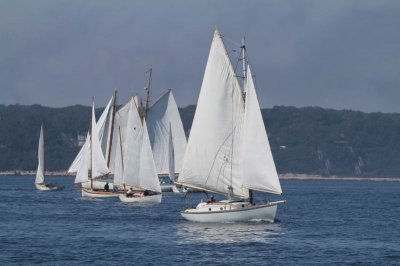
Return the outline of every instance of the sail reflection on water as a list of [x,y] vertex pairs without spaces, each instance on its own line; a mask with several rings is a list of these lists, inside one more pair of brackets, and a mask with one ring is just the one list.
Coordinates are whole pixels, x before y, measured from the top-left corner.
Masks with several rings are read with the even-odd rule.
[[228,227],[225,223],[200,223],[182,222],[177,226],[178,244],[192,244],[197,242],[204,243],[244,243],[248,242],[265,243],[271,243],[278,240],[284,233],[283,229],[279,223],[273,223],[259,222],[253,221],[255,222],[237,223],[230,223]]

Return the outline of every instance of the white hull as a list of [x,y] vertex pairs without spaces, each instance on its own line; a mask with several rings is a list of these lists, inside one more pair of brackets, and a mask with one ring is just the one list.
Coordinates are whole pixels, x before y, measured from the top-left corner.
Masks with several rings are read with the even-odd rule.
[[64,186],[63,185],[53,184],[50,185],[45,183],[40,184],[36,184],[35,182],[35,186],[38,190],[43,191],[51,191],[60,190],[64,189]]
[[[93,180],[93,188],[96,189],[104,189],[105,183],[106,185],[107,181],[97,180]],[[82,182],[82,187],[87,188],[85,189],[90,189],[91,187],[90,180],[89,182],[83,183]],[[108,181],[110,191],[111,189],[112,191],[114,187],[113,184],[113,183]]]
[[173,192],[173,186],[175,185],[171,184],[161,184],[161,191],[164,192]]
[[180,213],[187,220],[195,222],[241,222],[255,220],[261,220],[265,221],[274,222],[275,217],[277,208],[277,204],[285,202],[284,201],[270,202],[265,204],[259,205],[252,205],[247,202],[234,202],[223,201],[215,203],[201,203],[194,209],[188,209]]
[[121,193],[120,195],[119,193],[119,198],[122,202],[135,203],[161,203],[162,199],[162,194],[153,195],[138,197],[127,197],[125,193]]
[[100,198],[117,197],[121,193],[117,192],[109,191],[109,192],[98,190],[100,191],[94,191],[90,189],[82,188],[82,197],[87,197]]

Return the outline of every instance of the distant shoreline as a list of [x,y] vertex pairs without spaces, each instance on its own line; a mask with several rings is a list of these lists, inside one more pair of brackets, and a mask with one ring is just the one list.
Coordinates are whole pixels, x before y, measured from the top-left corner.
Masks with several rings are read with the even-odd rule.
[[[330,176],[328,177],[317,175],[298,174],[292,173],[287,173],[283,174],[279,174],[279,179],[284,180],[335,180],[358,181],[362,181],[366,180],[371,181],[379,181],[396,182],[400,182],[400,177],[362,177],[340,176]],[[35,176],[37,171],[21,171],[15,170],[13,171],[0,171],[0,176]],[[72,177],[76,175],[73,174],[69,174],[65,171],[47,171],[44,175],[51,176],[68,176]]]
[[288,173],[284,174],[280,174],[279,177],[282,180],[335,180],[356,181],[366,181],[364,180],[373,181],[379,181],[396,182],[400,182],[400,177],[361,177],[339,176],[332,176],[326,177],[317,175],[295,174],[291,173]]

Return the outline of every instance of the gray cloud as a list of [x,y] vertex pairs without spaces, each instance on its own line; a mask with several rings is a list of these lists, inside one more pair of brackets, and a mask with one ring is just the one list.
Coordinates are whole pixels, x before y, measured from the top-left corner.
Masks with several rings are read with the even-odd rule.
[[180,107],[196,103],[208,54],[214,26],[217,25],[225,37],[228,49],[237,49],[234,42],[240,43],[242,36],[246,35],[249,56],[256,76],[256,83],[262,107],[277,105],[313,106],[368,111],[400,112],[400,54],[398,50],[400,39],[400,1],[284,1],[122,1],[64,1],[42,0],[32,1],[2,0],[0,6],[0,103],[42,104],[48,106],[65,106],[75,104],[90,105],[91,97],[95,96],[98,105],[104,105],[111,95],[114,88],[118,88],[121,102],[134,93],[141,93],[147,78],[145,72],[151,64],[154,70],[154,99],[166,89],[172,88]]

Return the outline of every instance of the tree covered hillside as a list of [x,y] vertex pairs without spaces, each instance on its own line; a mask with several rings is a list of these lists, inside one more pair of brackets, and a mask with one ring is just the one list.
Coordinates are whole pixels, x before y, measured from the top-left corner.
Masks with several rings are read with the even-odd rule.
[[[400,114],[366,113],[345,110],[340,111],[315,107],[300,108],[279,106],[271,109],[263,109],[262,112],[267,129],[272,150],[279,173],[295,173],[348,176],[400,176]],[[66,170],[80,149],[77,138],[78,134],[85,135],[88,129],[90,116],[90,107],[78,106],[73,106],[62,108],[52,108],[35,105],[31,106],[11,105],[0,105],[0,171],[15,170],[35,170],[37,165],[37,148],[40,124],[44,123],[46,170]],[[189,133],[195,110],[195,106],[189,106],[180,109],[185,132]],[[98,118],[102,110],[98,109],[96,113]]]

